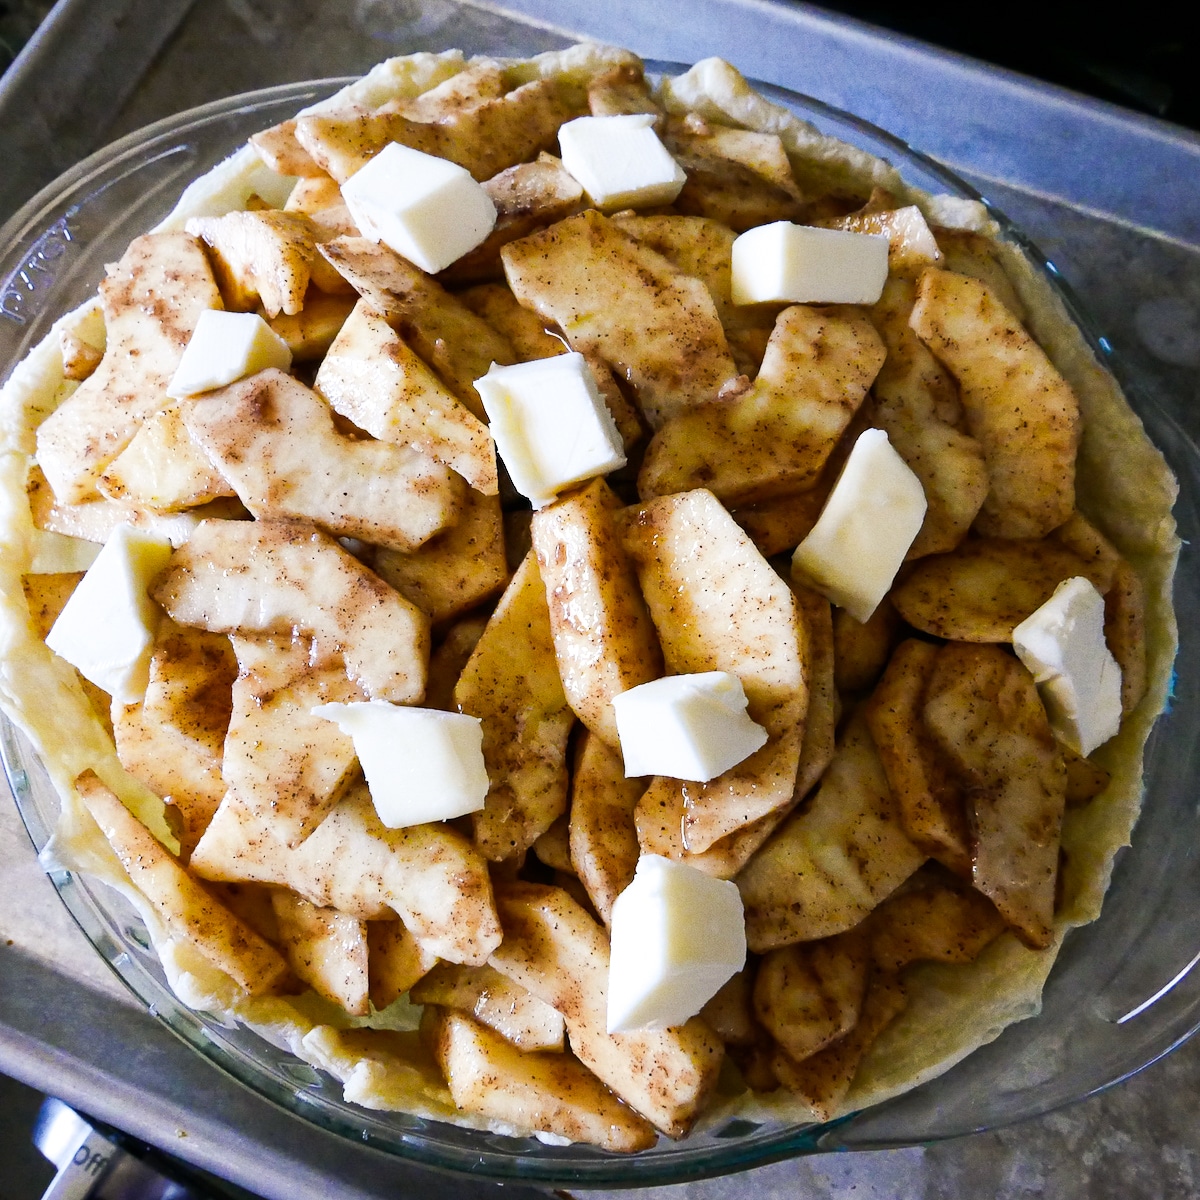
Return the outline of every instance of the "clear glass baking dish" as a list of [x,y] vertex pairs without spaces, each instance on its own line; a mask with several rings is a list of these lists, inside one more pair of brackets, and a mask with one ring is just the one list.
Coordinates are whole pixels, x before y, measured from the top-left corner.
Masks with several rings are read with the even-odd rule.
[[[51,874],[60,896],[103,958],[158,1018],[200,1054],[265,1097],[325,1128],[421,1164],[483,1177],[576,1186],[642,1186],[718,1175],[801,1153],[914,1144],[1002,1126],[1083,1098],[1133,1074],[1188,1038],[1200,1023],[1200,855],[1200,751],[1194,745],[1200,711],[1200,566],[1191,545],[1200,537],[1200,454],[1178,424],[1151,397],[1131,391],[1131,401],[1180,481],[1176,518],[1185,544],[1174,586],[1181,640],[1172,703],[1155,727],[1147,748],[1146,803],[1132,846],[1120,852],[1101,919],[1069,935],[1045,991],[1041,1015],[1011,1027],[948,1073],[898,1099],[829,1124],[782,1127],[735,1120],[706,1133],[631,1157],[468,1131],[399,1114],[369,1112],[342,1102],[340,1085],[256,1036],[182,1007],[167,987],[139,918],[117,892],[64,870]],[[278,87],[209,104],[157,123],[91,156],[35,197],[0,230],[0,379],[6,376],[60,314],[91,296],[106,264],[120,256],[129,240],[162,219],[186,184],[233,151],[250,133],[288,117],[347,81],[328,80]],[[831,134],[887,159],[917,188],[976,198],[977,193],[954,175],[876,127],[811,99],[768,85],[757,85],[764,94]],[[32,841],[40,851],[52,832],[59,804],[45,772],[19,730],[3,721],[0,742],[8,779]],[[1121,370],[1046,260],[998,213],[1003,228],[1060,291],[1100,357],[1120,378]],[[683,68],[653,63],[652,69],[674,74]]]

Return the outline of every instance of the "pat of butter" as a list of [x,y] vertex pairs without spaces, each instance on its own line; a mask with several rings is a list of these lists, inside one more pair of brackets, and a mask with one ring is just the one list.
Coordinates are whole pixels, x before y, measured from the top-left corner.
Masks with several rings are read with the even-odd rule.
[[504,367],[495,365],[473,384],[482,399],[496,446],[515,487],[538,508],[552,502],[558,491],[625,465],[626,461],[621,438],[583,355],[571,353]]
[[580,117],[560,126],[558,137],[563,167],[580,185],[598,208],[612,210],[629,207],[669,204],[675,200],[686,181],[686,174],[661,142],[653,128],[654,117],[649,114]]
[[257,314],[205,309],[201,314],[167,389],[167,395],[173,398],[183,398],[221,387],[268,368],[288,369],[293,358],[286,342]]
[[709,876],[695,868],[655,855],[643,855],[638,861],[633,881],[614,901],[611,916],[611,947],[607,1003],[607,1032],[675,1027],[697,1014],[727,980],[744,967],[747,950],[742,900],[736,884]]
[[64,607],[46,639],[47,646],[120,704],[135,704],[143,699],[148,681],[153,641],[160,613],[147,591],[155,576],[166,566],[172,550],[167,540],[123,524],[116,527]]
[[482,243],[492,231],[498,215],[490,196],[466,169],[448,160],[391,142],[341,186],[341,194],[359,230],[367,238],[386,245],[425,272],[437,273]]
[[1048,600],[1014,629],[1013,644],[1017,655],[1034,676],[1056,736],[1084,757],[1118,732],[1122,713],[1120,668],[1107,645],[1104,634],[1104,599],[1091,582],[1081,576],[1062,582]]
[[612,702],[627,777],[657,775],[705,783],[746,759],[765,744],[769,734],[747,714],[747,699],[741,681],[729,672],[718,671],[670,676],[634,687],[614,697]]
[[815,526],[793,554],[792,573],[847,611],[859,622],[866,622],[887,592],[923,522],[927,505],[921,482],[879,429],[867,429],[859,436]]
[[482,751],[482,725],[479,718],[436,710],[400,706],[383,701],[323,704],[312,709],[313,714],[333,721],[351,737],[376,810],[382,823],[392,829],[451,819],[482,809],[490,786]]
[[736,305],[769,302],[872,304],[879,300],[887,276],[889,240],[886,236],[820,228],[780,221],[749,230],[736,238],[732,248],[732,300]]

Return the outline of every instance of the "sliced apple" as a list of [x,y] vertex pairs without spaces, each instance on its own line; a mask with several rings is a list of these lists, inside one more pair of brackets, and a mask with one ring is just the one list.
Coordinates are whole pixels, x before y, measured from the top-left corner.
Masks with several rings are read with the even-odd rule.
[[701,852],[743,826],[792,802],[809,693],[801,655],[806,635],[793,593],[711,492],[697,490],[654,500],[621,513],[624,545],[634,564],[668,669],[675,674],[724,670],[738,677],[746,691],[749,717],[767,730],[769,740],[763,748],[706,785],[661,778],[654,779],[638,807],[649,810],[686,794],[684,841],[691,852]]
[[831,309],[794,305],[779,315],[755,383],[739,394],[679,413],[659,429],[649,444],[638,480],[639,493],[646,498],[705,486],[727,504],[744,504],[812,488],[884,361],[885,348],[868,319],[855,308]]
[[630,384],[645,419],[653,429],[681,411],[715,398],[723,385],[737,374],[712,297],[703,282],[678,270],[668,260],[635,240],[599,212],[590,210],[507,245],[502,252],[508,283],[519,300],[559,328],[574,350],[597,355]]
[[288,848],[273,832],[270,824],[255,815],[229,792],[193,855],[189,866],[198,876],[215,881],[268,883],[290,888],[313,903],[369,922],[398,916],[425,952],[447,961],[478,965],[486,961],[502,937],[485,860],[464,837],[442,823],[391,830],[381,824],[365,786],[354,786],[312,834],[298,847]]
[[601,478],[534,513],[531,528],[533,546],[545,590],[559,674],[569,704],[585,725],[613,748],[620,745],[612,702],[614,696],[662,675],[662,654],[633,569],[614,526],[613,514],[621,503]]
[[352,438],[337,431],[330,408],[318,395],[280,370],[268,369],[190,402],[183,412],[188,432],[228,479],[249,511],[257,517],[310,521],[331,533],[410,552],[454,522],[466,489],[451,471],[420,452],[377,440]]
[[417,450],[454,470],[478,491],[495,496],[498,488],[495,447],[485,424],[463,406],[384,319],[361,299],[322,361],[313,385],[337,412],[374,437]]
[[545,591],[531,550],[507,587],[455,688],[454,697],[459,710],[482,719],[484,756],[491,784],[484,810],[473,815],[475,840],[486,857],[496,862],[521,855],[566,809],[568,775],[566,760],[567,739],[574,721],[557,670]]
[[420,701],[424,691],[429,651],[428,621],[424,614],[373,574],[327,535],[301,523],[269,521],[205,521],[174,556],[151,593],[177,623],[224,633],[291,635],[298,630],[314,638],[321,654],[342,653],[350,676],[362,685],[370,698],[405,703]]
[[201,311],[223,308],[220,294],[200,241],[182,232],[148,234],[134,240],[111,274],[99,286],[107,336],[105,353],[98,367],[37,429],[37,460],[60,503],[75,504],[95,497],[98,479],[108,464],[126,447],[146,419],[170,402],[165,392]]
[[248,994],[257,995],[277,991],[289,975],[288,965],[279,952],[224,906],[183,868],[92,771],[86,771],[76,781],[77,790],[134,883],[158,913],[172,935],[187,939],[203,956],[234,979]]

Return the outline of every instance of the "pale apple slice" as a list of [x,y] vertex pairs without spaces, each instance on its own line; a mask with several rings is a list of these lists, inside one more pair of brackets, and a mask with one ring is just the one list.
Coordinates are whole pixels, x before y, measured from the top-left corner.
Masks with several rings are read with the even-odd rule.
[[379,312],[472,414],[482,422],[488,420],[480,399],[473,382],[487,373],[492,364],[509,365],[517,361],[511,346],[501,334],[437,282],[389,248],[363,238],[339,237],[320,246],[321,253],[354,287],[374,311]]
[[58,500],[66,505],[96,497],[97,482],[105,467],[124,449],[146,420],[170,402],[165,392],[202,311],[224,307],[201,242],[182,232],[147,234],[135,240],[99,288],[107,335],[105,355],[96,369],[37,429],[37,460]]
[[438,962],[437,958],[418,942],[400,920],[373,920],[367,922],[369,1000],[375,1009],[380,1012],[410,990]]
[[569,850],[571,864],[601,919],[609,925],[613,901],[633,879],[639,855],[639,847],[634,812],[645,787],[644,780],[625,778],[622,756],[594,734],[588,733],[579,743],[574,762],[569,824]]
[[683,273],[659,254],[638,242],[601,214],[593,209],[505,246],[502,253],[508,283],[519,301],[559,328],[574,350],[597,355],[628,383],[650,428],[657,428],[674,414],[715,398],[723,386],[737,374],[710,292],[702,281]]
[[356,297],[352,295],[331,295],[318,291],[311,291],[306,295],[304,306],[299,313],[290,315],[281,314],[266,321],[272,330],[284,340],[292,354],[293,363],[317,361],[322,359],[333,343],[356,303]]
[[172,936],[187,939],[205,958],[227,974],[250,995],[276,992],[289,976],[289,966],[276,949],[220,903],[202,884],[195,880],[90,770],[76,779],[76,789],[133,882],[157,912]]
[[669,670],[677,674],[724,670],[737,676],[746,691],[749,717],[766,729],[769,740],[758,752],[706,784],[656,778],[638,806],[649,809],[687,792],[684,840],[690,852],[701,852],[738,829],[792,802],[809,693],[801,655],[807,635],[793,593],[710,491],[698,490],[654,500],[621,513],[624,546],[632,559]]
[[430,1008],[421,1025],[449,1085],[455,1103],[460,1109],[522,1129],[530,1129],[628,1154],[652,1147],[657,1139],[652,1126],[613,1095],[586,1067],[568,1055],[524,1052],[462,1013]]
[[443,963],[432,968],[413,988],[411,998],[414,1004],[442,1006],[470,1014],[477,1021],[493,1030],[511,1044],[522,1050],[556,1052],[564,1049],[565,1027],[561,1013],[491,966],[468,967],[456,964]]
[[732,300],[731,253],[736,233],[724,223],[706,217],[669,214],[616,215],[612,222],[644,245],[662,255],[684,274],[702,279],[712,297],[738,371],[750,377],[758,373],[777,313],[772,306],[735,305]]
[[638,479],[639,494],[647,498],[705,486],[727,504],[744,504],[812,488],[886,357],[883,343],[865,315],[854,308],[832,309],[795,305],[779,314],[755,383],[738,394],[679,413],[659,429],[650,442]]
[[314,386],[337,412],[374,437],[419,451],[454,470],[478,491],[494,496],[498,489],[495,447],[486,425],[464,407],[385,320],[361,299],[335,339],[316,374]]
[[98,482],[101,492],[111,499],[159,512],[172,512],[197,506],[219,498],[236,495],[234,487],[190,436],[184,418],[184,408],[177,403],[151,416],[141,427],[126,447],[105,469]]
[[603,480],[599,479],[534,513],[531,526],[532,543],[546,595],[555,654],[563,690],[575,714],[594,733],[615,749],[620,746],[612,700],[616,695],[662,676],[662,657],[655,631],[638,587],[637,577],[616,530],[613,515],[621,503]]
[[691,1128],[716,1084],[723,1055],[721,1043],[708,1026],[697,1016],[674,1028],[613,1034],[606,1033],[609,951],[606,933],[563,889],[516,883],[497,889],[497,903],[506,936],[490,959],[491,965],[561,1012],[565,1019],[570,1047],[581,1061],[631,1107],[672,1138],[683,1137]]
[[483,242],[440,273],[440,278],[448,284],[455,285],[503,278],[500,250],[506,244],[572,214],[584,205],[583,191],[580,185],[563,167],[559,159],[543,152],[536,161],[517,164],[502,171],[483,183],[484,190],[494,202],[497,214],[495,226]]
[[487,859],[500,861],[521,855],[567,808],[567,740],[575,718],[567,702],[557,670],[546,597],[533,552],[529,553],[507,587],[455,688],[454,699],[460,711],[480,718],[483,724],[483,752],[491,784],[484,809],[472,815],[476,842]]
[[312,714],[313,707],[328,703],[352,703],[367,699],[365,689],[348,678],[340,654],[322,656],[312,641],[303,637],[233,636],[232,642],[240,670],[232,690],[232,714],[224,745],[222,772],[227,785],[257,817],[270,822],[275,836],[290,847],[302,842],[333,808],[356,775],[357,760],[352,738],[334,722]]
[[406,553],[384,547],[377,548],[373,566],[377,574],[428,615],[432,623],[437,624],[473,608],[503,588],[509,575],[505,550],[503,518],[499,497],[468,489],[456,523],[412,552]]
[[477,181],[487,180],[509,166],[535,158],[539,151],[554,147],[558,128],[565,121],[586,111],[562,80],[539,79],[465,108],[451,110],[435,121],[417,119],[386,107],[373,113],[352,110],[309,114],[296,119],[295,138],[321,168],[342,184],[389,143],[396,142],[448,160],[466,168]]
[[183,411],[187,430],[235,489],[248,510],[257,517],[310,521],[337,537],[349,537],[410,552],[455,521],[466,489],[451,471],[420,452],[378,440],[353,438],[337,432],[329,406],[315,393],[280,370],[268,369],[190,402]]
[[322,654],[342,653],[350,677],[361,684],[371,698],[403,703],[419,702],[424,692],[429,652],[429,629],[425,615],[362,565],[327,535],[300,523],[268,521],[202,521],[187,544],[175,553],[151,594],[178,623],[224,633],[291,635],[298,629],[314,639]]
[[159,513],[121,501],[98,497],[78,503],[61,503],[57,501],[43,473],[35,464],[29,471],[27,490],[31,517],[36,528],[74,538],[99,543],[104,543],[119,525],[126,524],[143,531],[161,536],[177,547],[186,542],[199,522],[207,517],[234,518],[245,516],[245,509],[236,498],[220,498],[186,512]]
[[272,893],[271,900],[278,924],[281,947],[294,973],[317,993],[353,1016],[367,1016],[370,1010],[367,981],[368,955],[365,922],[327,908],[320,908],[294,893],[279,890]]
[[198,876],[220,882],[257,882],[288,887],[318,906],[330,908],[362,920],[373,921],[398,916],[425,952],[451,962],[482,965],[503,937],[485,861],[465,838],[441,822],[391,830],[380,823],[365,784],[353,788],[308,838],[293,849],[275,837],[270,824],[251,813],[233,792],[228,794],[191,858],[190,867]]
[[118,758],[126,770],[161,798],[168,807],[168,820],[179,839],[181,861],[186,862],[218,807],[227,789],[222,776],[220,755],[205,755],[194,742],[180,737],[168,726],[158,723],[142,704],[126,705],[112,705],[113,736]]
[[811,803],[784,822],[742,872],[737,880],[745,908],[748,945],[756,952],[830,936],[852,928],[924,863],[926,856],[906,835],[878,755],[860,713],[852,719]]
[[186,222],[187,231],[207,243],[226,307],[240,311],[251,311],[260,303],[269,317],[298,314],[302,309],[310,282],[327,293],[347,289],[344,281],[317,252],[316,245],[327,236],[311,218],[304,213],[269,210],[234,212],[218,217],[193,217]]

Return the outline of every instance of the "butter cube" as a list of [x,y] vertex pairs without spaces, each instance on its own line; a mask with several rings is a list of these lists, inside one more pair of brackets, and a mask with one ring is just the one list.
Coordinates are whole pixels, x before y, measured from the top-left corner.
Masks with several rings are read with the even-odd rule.
[[598,208],[612,210],[630,207],[669,204],[675,200],[686,181],[686,174],[666,149],[653,129],[654,116],[648,114],[582,117],[565,123],[559,130],[559,144],[563,166],[580,185]]
[[736,238],[732,248],[732,298],[735,305],[769,302],[872,304],[879,300],[887,276],[889,239],[885,236],[819,228],[779,221],[749,230]]
[[71,596],[45,640],[48,647],[123,705],[142,701],[148,682],[153,640],[160,613],[147,591],[155,576],[166,566],[172,549],[167,540],[123,524],[116,527]]
[[289,369],[293,358],[286,342],[257,314],[205,309],[201,314],[167,389],[168,397],[183,398],[221,387],[267,368]]
[[552,502],[559,491],[626,464],[622,440],[584,357],[577,353],[571,353],[504,367],[493,364],[488,374],[474,382],[490,422],[490,430],[514,486],[538,508]]
[[313,707],[313,714],[333,721],[351,737],[377,813],[384,826],[398,828],[451,819],[482,809],[490,785],[482,753],[482,725],[479,718],[436,710],[399,706],[382,700],[350,703],[332,703]]
[[498,213],[492,200],[466,169],[448,160],[391,142],[341,186],[341,194],[359,230],[367,238],[386,245],[425,272],[437,273],[483,242],[494,228]]
[[690,781],[707,782],[744,760],[763,746],[769,737],[766,731],[748,716],[746,695],[740,679],[727,672],[715,671],[664,677],[619,693],[612,700],[627,778],[655,774]]
[[793,554],[792,572],[860,622],[866,622],[889,589],[924,520],[927,504],[921,483],[879,429],[867,429],[859,436],[815,526]]
[[1107,645],[1104,634],[1104,599],[1091,582],[1081,576],[1061,582],[1049,600],[1015,628],[1012,641],[1017,655],[1034,676],[1055,734],[1074,751],[1086,756],[1117,733],[1122,715],[1120,668]]
[[742,900],[736,884],[709,876],[695,868],[655,855],[643,855],[638,861],[633,881],[614,901],[611,916],[611,947],[607,1004],[607,1032],[675,1027],[697,1014],[727,980],[744,967],[747,951]]

